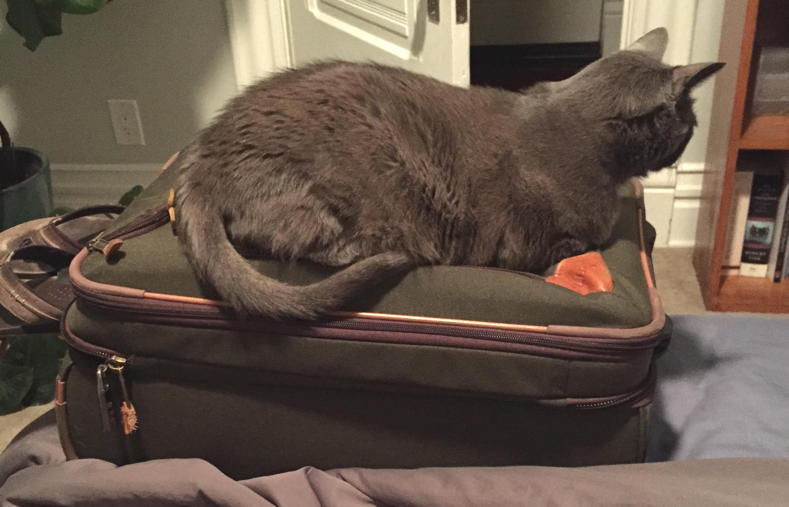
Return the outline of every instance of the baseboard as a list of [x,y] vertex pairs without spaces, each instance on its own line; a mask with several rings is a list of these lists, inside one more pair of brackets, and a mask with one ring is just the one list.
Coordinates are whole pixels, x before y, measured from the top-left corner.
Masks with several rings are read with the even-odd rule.
[[675,166],[651,175],[644,180],[645,192],[645,200],[647,204],[647,217],[655,227],[658,233],[656,247],[694,247],[702,194],[702,185],[706,170],[705,164],[698,162],[680,162]]
[[163,164],[155,163],[151,164],[53,164],[51,169],[53,188],[53,199],[56,207],[76,208],[89,205],[109,203],[116,203],[124,193],[136,185],[146,186],[152,182],[159,173]]

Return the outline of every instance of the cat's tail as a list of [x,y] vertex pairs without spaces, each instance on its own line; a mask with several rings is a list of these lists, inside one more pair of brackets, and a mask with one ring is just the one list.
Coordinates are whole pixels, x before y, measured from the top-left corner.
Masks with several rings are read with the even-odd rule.
[[189,259],[200,280],[207,282],[239,313],[263,316],[280,320],[289,319],[313,320],[332,311],[337,310],[354,297],[395,275],[404,273],[415,263],[406,255],[398,253],[382,253],[357,262],[319,282],[302,286],[291,285],[273,279],[255,270],[230,242],[222,219],[212,210],[203,208],[193,199],[186,199],[181,202],[179,236]]

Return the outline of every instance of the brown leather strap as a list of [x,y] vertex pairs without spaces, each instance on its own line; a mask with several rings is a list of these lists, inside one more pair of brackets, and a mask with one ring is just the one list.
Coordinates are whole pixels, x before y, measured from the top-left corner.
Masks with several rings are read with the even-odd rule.
[[[104,215],[121,213],[125,208],[120,205],[101,205],[84,207],[59,217],[54,218],[33,229],[24,230],[16,236],[6,241],[6,249],[0,256],[0,263],[10,262],[8,256],[13,250],[32,246],[43,246],[53,248],[67,253],[72,256],[79,252],[84,247],[86,242],[94,237],[106,228],[112,220]],[[44,263],[30,262],[16,260],[13,264],[13,271],[24,278],[42,277],[54,275],[51,268]],[[11,229],[2,234],[14,234]],[[30,221],[38,223],[44,220]]]
[[73,298],[73,294],[69,285],[58,282],[57,277],[49,277],[38,283],[32,288],[26,284],[11,268],[10,260],[20,257],[33,260],[42,260],[51,265],[63,268],[67,267],[71,258],[70,254],[51,247],[33,246],[12,251],[4,257],[5,262],[0,265],[0,303],[6,310],[25,324],[30,325],[40,325],[58,321],[62,315],[64,309]]
[[35,232],[30,239],[30,244],[34,244],[50,246],[70,253],[74,255],[80,251],[85,245],[79,241],[83,238],[75,238],[63,233],[60,226],[69,222],[82,218],[95,215],[120,214],[124,210],[124,206],[118,205],[95,205],[81,208],[55,218],[51,222]]

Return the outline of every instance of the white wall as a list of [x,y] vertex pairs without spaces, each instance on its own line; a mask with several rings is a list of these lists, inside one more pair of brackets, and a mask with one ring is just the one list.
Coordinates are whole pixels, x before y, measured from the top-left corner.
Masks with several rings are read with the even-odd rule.
[[[63,35],[44,39],[36,52],[31,52],[22,46],[22,38],[0,21],[0,117],[9,126],[17,145],[34,147],[46,153],[52,162],[56,204],[73,206],[115,200],[134,183],[147,183],[170,154],[179,149],[215,115],[225,101],[237,92],[224,7],[222,0],[118,0],[89,16],[64,15]],[[114,98],[138,100],[146,146],[119,146],[115,142],[106,100]],[[4,19],[6,8],[2,1],[0,12]]]
[[600,23],[603,0],[470,0],[471,45],[494,45],[573,42],[587,42],[600,40]]

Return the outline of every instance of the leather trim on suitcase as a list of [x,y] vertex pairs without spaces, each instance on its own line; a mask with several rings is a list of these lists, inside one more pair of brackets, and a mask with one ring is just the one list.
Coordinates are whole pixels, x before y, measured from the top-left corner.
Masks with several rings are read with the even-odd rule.
[[[658,336],[665,324],[665,317],[652,275],[648,256],[644,228],[645,219],[643,207],[638,206],[638,224],[641,268],[646,281],[652,313],[651,322],[644,326],[633,328],[614,328],[556,325],[538,326],[534,325],[418,316],[369,312],[333,312],[331,316],[346,319],[355,319],[394,322],[409,322],[439,325],[447,325],[545,333],[561,336],[592,337],[609,337],[615,339],[628,339]],[[217,309],[228,307],[225,302],[204,298],[161,293],[92,281],[82,274],[81,267],[91,251],[85,248],[76,256],[69,269],[69,274],[76,291],[84,297],[120,297],[190,305],[210,307]],[[135,224],[130,224],[106,238],[99,238],[98,243],[93,245],[94,250],[103,251],[110,241],[135,237],[166,223],[169,216],[163,208],[159,210],[150,211],[149,216],[155,221],[135,227]],[[643,193],[643,186],[636,180],[632,181],[639,199]]]
[[67,460],[77,459],[78,455],[76,451],[73,443],[68,425],[68,413],[66,395],[66,384],[69,371],[71,366],[70,362],[64,365],[56,379],[55,386],[55,392],[54,409],[56,418],[56,422],[60,443]]

